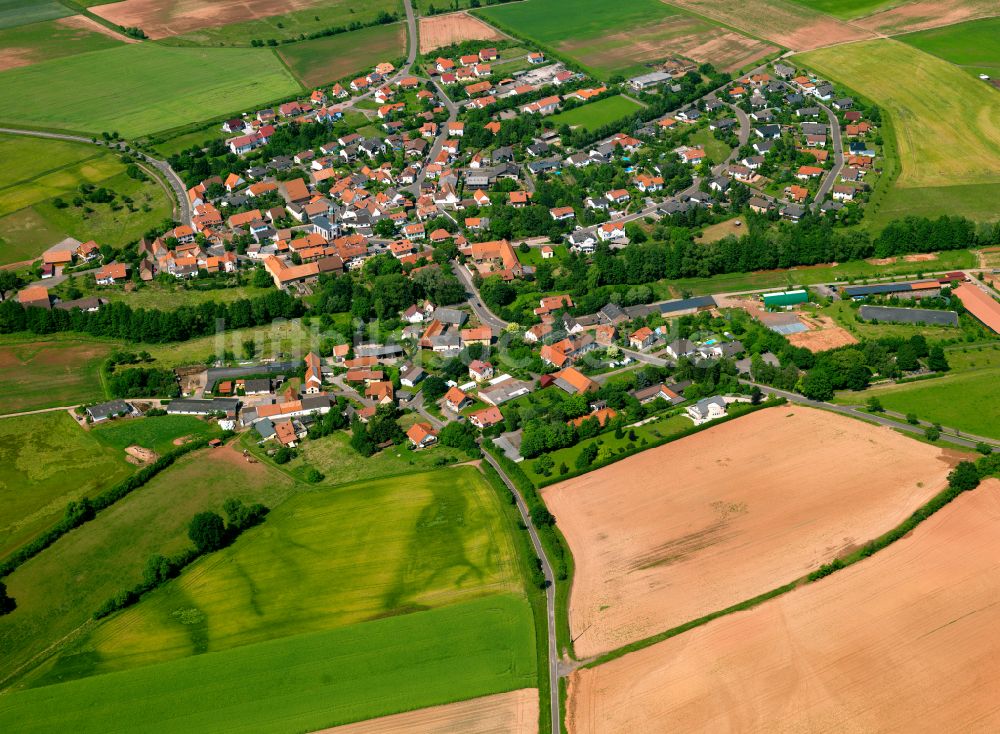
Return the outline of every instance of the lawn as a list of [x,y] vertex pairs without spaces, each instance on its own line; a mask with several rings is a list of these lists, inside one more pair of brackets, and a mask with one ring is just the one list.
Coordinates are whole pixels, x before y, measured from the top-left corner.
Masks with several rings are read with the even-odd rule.
[[[633,429],[626,428],[621,439],[616,438],[613,431],[607,432],[593,438],[582,441],[571,447],[554,451],[548,454],[556,464],[551,476],[546,477],[535,471],[534,465],[535,459],[524,461],[520,466],[531,481],[537,486],[554,481],[559,475],[559,467],[564,463],[570,472],[577,471],[575,462],[585,446],[595,443],[600,447],[597,462],[603,462],[612,455],[625,451],[629,444],[640,446],[661,442],[665,438],[693,427],[691,420],[684,415],[677,415],[665,418],[661,418]],[[635,432],[637,438],[634,442],[628,437],[631,430]]]
[[1000,44],[997,39],[1000,38],[1000,16],[961,23],[940,28],[899,36],[898,40],[952,63],[975,75],[985,73],[992,77],[1000,76]]
[[1000,183],[1000,92],[980,82],[950,63],[898,41],[884,39],[876,41],[839,45],[796,56],[796,61],[848,86],[867,99],[876,101],[892,118],[900,162],[900,173],[895,183],[900,189],[970,184],[993,185]]
[[525,600],[501,594],[426,612],[367,622],[342,629],[309,634],[173,661],[142,669],[21,692],[0,698],[0,728],[27,733],[71,729],[81,734],[136,731],[172,733],[186,731],[238,732],[315,731],[325,727],[535,685],[536,672],[531,610]]
[[653,285],[657,297],[661,299],[679,298],[685,293],[697,295],[738,292],[763,289],[837,282],[847,283],[861,280],[895,276],[915,278],[918,274],[976,266],[976,256],[968,249],[938,252],[936,260],[924,262],[908,262],[901,260],[887,265],[876,265],[866,261],[851,261],[834,265],[806,266],[784,270],[762,271],[747,273],[731,273],[701,278],[694,277],[660,281]]
[[5,27],[0,19],[0,47],[14,58],[14,65],[22,66],[56,58],[121,46],[124,42],[109,35],[83,26],[69,25],[70,22],[81,21],[82,15],[72,19],[47,21],[12,27]]
[[[333,27],[341,27],[353,23],[367,24],[373,22],[381,12],[398,13],[402,17],[401,0],[323,0],[312,7],[249,21],[206,27],[165,38],[162,42],[170,45],[231,46],[249,46],[252,39],[267,40],[294,39]],[[285,3],[285,6],[302,7],[303,3]],[[283,5],[279,4],[274,7],[279,11]]]
[[522,2],[480,8],[473,12],[502,29],[568,56],[587,68],[596,76],[606,79],[617,74],[630,75],[648,72],[648,64],[676,55],[687,56],[698,62],[711,62],[721,69],[736,69],[777,49],[773,46],[746,37],[702,17],[686,13],[675,7],[655,0],[633,0],[626,4],[605,3],[600,0],[526,0]]
[[475,468],[463,467],[407,476],[406,480],[387,479],[301,493],[272,512],[261,527],[243,536],[233,546],[199,561],[174,582],[158,590],[136,606],[108,619],[58,659],[43,680],[50,682],[104,673],[311,632],[333,629],[385,617],[398,616],[500,593],[521,593],[522,587],[516,551],[496,493]]
[[556,115],[550,118],[549,122],[558,126],[566,124],[572,127],[581,127],[586,130],[592,131],[628,117],[639,111],[641,106],[629,98],[619,95],[599,100]]
[[97,440],[93,432],[84,431],[66,412],[56,412],[0,420],[0,558],[4,557],[58,520],[62,515],[68,502],[86,495],[92,495],[129,475],[132,470],[121,450],[107,446]]
[[149,449],[160,455],[165,454],[176,448],[180,439],[205,439],[222,435],[217,423],[211,423],[194,416],[172,415],[143,418],[116,420],[93,426],[89,434],[106,446],[122,451],[127,447],[135,445]]
[[231,447],[200,450],[188,455],[141,487],[99,514],[97,518],[59,539],[55,544],[27,562],[4,580],[19,608],[0,619],[0,647],[5,653],[0,662],[0,682],[5,681],[22,666],[31,661],[21,674],[45,662],[47,656],[57,654],[67,635],[86,622],[100,605],[116,593],[137,583],[148,558],[155,553],[171,555],[191,546],[186,525],[196,513],[209,510],[220,512],[226,498],[237,497],[247,501],[258,501],[275,508],[296,488],[292,481],[262,464],[249,464]]
[[[371,457],[363,457],[350,447],[348,433],[335,433],[321,439],[307,441],[301,444],[297,457],[281,468],[299,478],[307,468],[315,468],[325,475],[327,484],[336,484],[409,474],[434,468],[436,461],[451,463],[469,460],[462,452],[442,446],[422,451],[411,451],[405,445],[388,447]],[[243,443],[260,456],[264,452],[257,448],[254,439],[256,434],[250,433]]]
[[86,340],[46,340],[35,337],[31,340],[10,340],[0,346],[0,367],[3,371],[5,388],[0,399],[0,414],[20,412],[58,406],[68,406],[103,400],[105,395],[100,376],[100,365],[113,348],[111,344]]
[[995,366],[961,371],[939,378],[882,388],[871,388],[862,393],[854,393],[854,402],[860,403],[870,397],[877,397],[885,408],[903,413],[915,413],[919,418],[989,438],[1000,439],[1000,402],[996,398],[996,387],[1000,374],[1000,367]]
[[281,46],[278,51],[281,58],[305,86],[314,87],[358,74],[379,62],[394,60],[406,54],[405,26],[400,23],[372,27],[332,36]]
[[727,159],[732,149],[725,143],[717,139],[711,130],[706,127],[699,130],[692,135],[689,140],[690,145],[703,147],[709,159],[714,163],[721,163]]
[[299,92],[300,86],[270,49],[192,48],[172,48],[150,43],[141,43],[53,60],[0,73],[0,85],[5,91],[5,105],[2,114],[4,123],[95,133],[115,130],[127,138],[169,129],[218,116],[243,111]]
[[74,14],[69,8],[57,0],[0,0],[0,29],[4,29],[31,24],[63,17]]

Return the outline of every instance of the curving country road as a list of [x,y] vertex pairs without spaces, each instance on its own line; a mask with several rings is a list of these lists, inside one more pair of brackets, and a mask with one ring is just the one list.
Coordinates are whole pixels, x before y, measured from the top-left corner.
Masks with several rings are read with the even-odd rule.
[[[187,198],[186,188],[182,180],[166,161],[154,158],[144,153],[136,151],[133,154],[142,161],[156,168],[166,181],[176,197],[181,222],[190,225],[192,218],[190,203]],[[111,150],[116,150],[113,146],[107,145],[101,140],[96,141],[91,138],[77,135],[10,128],[0,128],[0,133],[67,141],[96,145]]]

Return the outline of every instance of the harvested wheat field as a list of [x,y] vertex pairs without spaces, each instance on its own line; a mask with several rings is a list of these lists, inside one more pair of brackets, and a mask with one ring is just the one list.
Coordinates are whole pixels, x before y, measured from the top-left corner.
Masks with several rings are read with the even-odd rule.
[[998,12],[997,0],[916,0],[855,20],[856,25],[880,34],[895,35],[945,26],[976,19],[996,16]]
[[316,734],[535,734],[538,730],[539,702],[537,689],[522,689],[513,691],[445,705],[422,709],[324,730]]
[[321,4],[321,0],[283,0],[278,8],[272,0],[124,0],[89,8],[92,12],[116,24],[126,27],[139,27],[153,40],[186,33],[207,27],[214,27],[249,21],[311,8]]
[[436,49],[471,40],[498,40],[506,37],[496,29],[484,22],[463,12],[419,18],[419,49],[421,54],[430,52]]
[[990,732],[1000,730],[1000,603],[1000,482],[994,479],[959,497],[889,548],[828,578],[593,669],[580,670],[571,676],[568,707],[569,729],[572,733],[670,731],[744,731],[842,734],[857,732]]
[[812,317],[800,314],[798,319],[811,328],[809,331],[795,333],[787,335],[788,340],[793,346],[805,348],[815,353],[858,343],[857,339],[843,327],[837,325],[832,318],[824,316]]
[[[874,38],[871,32],[794,2],[782,0],[673,0],[672,4],[709,18],[792,50],[801,51],[856,40]],[[760,18],[767,18],[766,22],[761,22]]]
[[576,568],[570,599],[570,624],[577,655],[582,658],[602,653],[672,628],[790,582],[893,527],[946,485],[946,476],[956,460],[948,453],[891,431],[825,411],[798,406],[783,406],[763,410],[637,455],[543,490],[543,497],[571,546]]

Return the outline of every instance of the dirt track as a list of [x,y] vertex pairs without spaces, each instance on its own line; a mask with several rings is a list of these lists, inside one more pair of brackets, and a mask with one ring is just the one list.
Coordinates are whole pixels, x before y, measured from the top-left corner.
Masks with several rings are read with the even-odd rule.
[[746,612],[737,613],[599,667],[575,672],[571,678],[568,711],[569,730],[575,734],[606,732],[805,732],[827,734],[866,732],[991,732],[1000,730],[1000,583],[1000,481],[990,480],[938,512],[905,538],[867,560]]
[[799,406],[786,406],[760,411],[543,490],[543,496],[573,550],[576,567],[570,601],[570,624],[578,658],[589,657],[653,635],[790,582],[894,526],[943,487],[954,459],[943,451],[882,428],[827,412]]
[[538,730],[538,689],[522,689],[514,691],[436,707],[428,708],[324,730],[315,734],[536,734]]

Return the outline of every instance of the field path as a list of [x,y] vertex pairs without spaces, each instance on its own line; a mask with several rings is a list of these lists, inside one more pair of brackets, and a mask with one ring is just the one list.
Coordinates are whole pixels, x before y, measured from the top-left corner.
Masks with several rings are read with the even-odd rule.
[[59,411],[73,411],[77,406],[61,406],[14,413],[0,414],[0,419],[5,418],[12,418],[40,414]]
[[[136,153],[142,161],[151,165],[165,178],[176,200],[173,212],[180,213],[179,219],[182,223],[190,224],[192,220],[192,214],[184,183],[179,176],[166,161],[160,160],[140,152]],[[100,141],[96,142],[90,138],[68,134],[9,128],[0,128],[0,133],[59,140],[89,144],[106,147],[110,150],[115,150],[110,146],[106,146]]]

